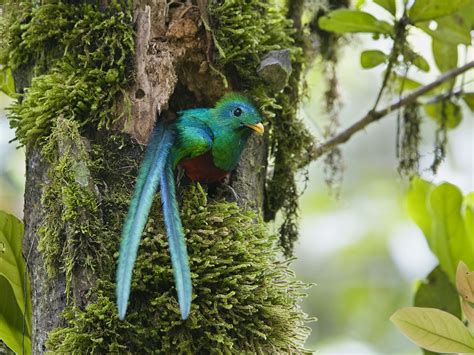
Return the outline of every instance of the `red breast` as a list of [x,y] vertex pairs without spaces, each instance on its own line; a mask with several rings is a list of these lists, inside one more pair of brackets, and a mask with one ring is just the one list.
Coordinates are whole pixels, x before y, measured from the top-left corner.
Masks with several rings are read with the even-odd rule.
[[200,156],[189,159],[185,159],[181,160],[180,165],[185,170],[186,174],[191,180],[206,183],[221,181],[229,175],[229,172],[223,170],[219,168],[214,165],[211,153],[208,152]]

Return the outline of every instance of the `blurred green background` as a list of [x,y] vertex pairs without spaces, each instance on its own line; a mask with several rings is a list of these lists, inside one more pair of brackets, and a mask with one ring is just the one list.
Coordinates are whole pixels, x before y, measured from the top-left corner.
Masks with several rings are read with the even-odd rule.
[[[421,232],[408,218],[404,208],[404,194],[407,183],[396,171],[395,144],[396,120],[394,114],[370,126],[342,147],[345,171],[338,199],[332,196],[324,182],[324,165],[321,159],[309,167],[309,182],[300,184],[307,188],[301,199],[301,236],[296,248],[297,259],[293,265],[297,278],[313,284],[302,306],[310,316],[317,317],[318,321],[311,324],[313,331],[306,346],[322,354],[422,354],[417,348],[398,332],[389,320],[390,315],[399,308],[411,305],[412,294],[417,281],[425,276],[437,262],[429,250]],[[383,41],[373,42],[369,35],[354,36],[354,41],[343,49],[338,67],[340,90],[343,105],[340,112],[341,128],[362,117],[372,105],[381,83],[381,70],[361,70],[359,63],[359,53],[371,43],[372,47],[385,50]],[[428,170],[432,155],[435,128],[429,119],[424,120],[421,174],[433,182],[448,181],[460,187],[464,193],[474,190],[474,119],[472,113],[465,111],[463,122],[454,130],[449,132],[448,156],[435,177]],[[8,143],[14,136],[5,117],[5,109],[11,100],[0,92],[0,209],[21,217],[23,208],[24,174],[24,148],[18,149],[15,143]],[[320,141],[327,118],[324,113],[323,94],[325,90],[321,67],[318,63],[309,75],[310,96],[301,111],[308,127]],[[416,45],[416,49],[426,58],[430,58],[430,39],[421,33],[414,32],[411,39]],[[412,72],[412,76],[426,83],[439,74],[432,70],[429,74]],[[473,89],[474,76],[472,72],[466,75],[467,89]],[[460,58],[474,57],[474,53],[461,53]],[[378,9],[370,7],[369,11],[376,13]]]

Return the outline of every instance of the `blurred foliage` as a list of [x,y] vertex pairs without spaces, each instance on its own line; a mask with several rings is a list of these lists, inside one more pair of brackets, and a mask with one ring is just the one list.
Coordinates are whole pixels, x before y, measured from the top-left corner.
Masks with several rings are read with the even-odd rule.
[[410,216],[423,232],[433,253],[437,256],[442,269],[448,276],[450,280],[454,285],[456,274],[456,267],[460,261],[464,261],[470,269],[474,269],[474,213],[473,192],[463,197],[461,191],[454,185],[446,183],[437,186],[416,177],[412,182],[407,195],[407,208]]
[[[428,277],[428,281],[419,287],[415,296],[415,307],[404,308],[395,312],[391,319],[400,330],[419,346],[430,351],[441,352],[474,352],[474,337],[461,321],[461,310],[458,293],[454,285],[456,284],[458,290],[463,289],[466,294],[465,304],[469,311],[474,303],[474,277],[472,282],[473,288],[460,286],[462,280],[467,280],[469,272],[474,266],[474,194],[470,193],[463,198],[462,194],[457,186],[447,183],[437,186],[419,178],[414,178],[411,183],[406,200],[408,212],[423,232],[431,249],[438,258],[440,265]],[[468,311],[466,316],[471,315]]]
[[0,292],[0,339],[17,354],[23,353],[26,354],[31,354],[31,309],[30,286],[25,264],[22,253],[22,241],[24,229],[22,222],[13,216],[0,211],[0,288],[3,292]]
[[[414,49],[409,36],[411,30],[416,27],[432,37],[432,54],[436,65],[440,72],[445,72],[458,67],[458,46],[472,47],[472,36],[471,31],[474,27],[474,0],[417,0],[412,3],[406,1],[402,3],[394,0],[373,0],[378,5],[384,9],[390,21],[381,20],[369,13],[361,10],[337,9],[318,19],[320,28],[340,34],[355,33],[371,33],[374,39],[391,39],[392,47],[389,54],[377,49],[364,50],[360,57],[361,66],[367,70],[383,64],[386,68],[383,75],[383,82],[372,110],[376,109],[384,92],[389,89],[401,97],[404,92],[416,88],[412,84],[416,82],[407,76],[411,66],[423,72],[429,72],[431,68],[428,61]],[[421,121],[418,107],[423,107],[428,117],[432,118],[438,125],[438,131],[435,137],[434,159],[431,168],[435,173],[446,154],[447,135],[445,131],[456,127],[462,119],[461,103],[464,101],[471,109],[472,94],[463,90],[464,81],[454,78],[436,89],[429,91],[422,100],[416,102],[416,107],[411,107],[409,112],[411,119],[402,121],[399,114],[397,137],[397,152],[400,160],[399,169],[401,173],[410,177],[418,173],[418,139],[400,138],[400,131],[419,133],[419,128],[414,127],[414,121],[418,127]],[[406,151],[414,152],[409,158],[413,160],[407,164]],[[400,112],[406,116],[406,111],[403,107]],[[359,0],[358,7],[365,2]],[[418,83],[416,87],[423,85]]]

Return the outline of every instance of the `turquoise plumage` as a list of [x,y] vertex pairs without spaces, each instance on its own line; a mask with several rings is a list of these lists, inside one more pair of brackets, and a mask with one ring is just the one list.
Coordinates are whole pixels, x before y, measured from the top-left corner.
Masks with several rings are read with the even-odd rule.
[[235,168],[248,138],[253,130],[262,135],[264,130],[260,115],[254,106],[246,97],[236,94],[227,94],[211,109],[199,108],[179,112],[177,120],[168,124],[158,123],[150,138],[137,180],[126,220],[123,228],[116,279],[116,291],[118,310],[120,319],[124,319],[130,293],[133,268],[142,234],[147,220],[156,190],[160,185],[160,190],[165,227],[167,235],[175,282],[182,319],[187,319],[190,313],[192,296],[192,285],[183,229],[175,194],[174,170],[178,164],[182,166],[190,180],[208,183],[222,180]]

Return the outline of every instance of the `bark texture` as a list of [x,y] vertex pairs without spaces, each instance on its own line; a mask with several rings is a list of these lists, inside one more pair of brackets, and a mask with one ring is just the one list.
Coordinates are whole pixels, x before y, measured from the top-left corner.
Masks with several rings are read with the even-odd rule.
[[48,277],[44,261],[41,254],[37,249],[38,243],[38,230],[43,222],[44,214],[43,215],[44,208],[41,203],[43,186],[47,181],[48,164],[42,159],[39,148],[33,147],[29,147],[26,153],[26,172],[25,205],[24,212],[25,234],[23,244],[23,249],[24,255],[29,255],[27,262],[31,285],[32,310],[33,312],[32,317],[33,321],[32,328],[32,350],[34,354],[43,354],[46,350],[45,343],[49,332],[60,325],[60,314],[66,305],[65,284],[65,276],[61,273],[52,283]]

